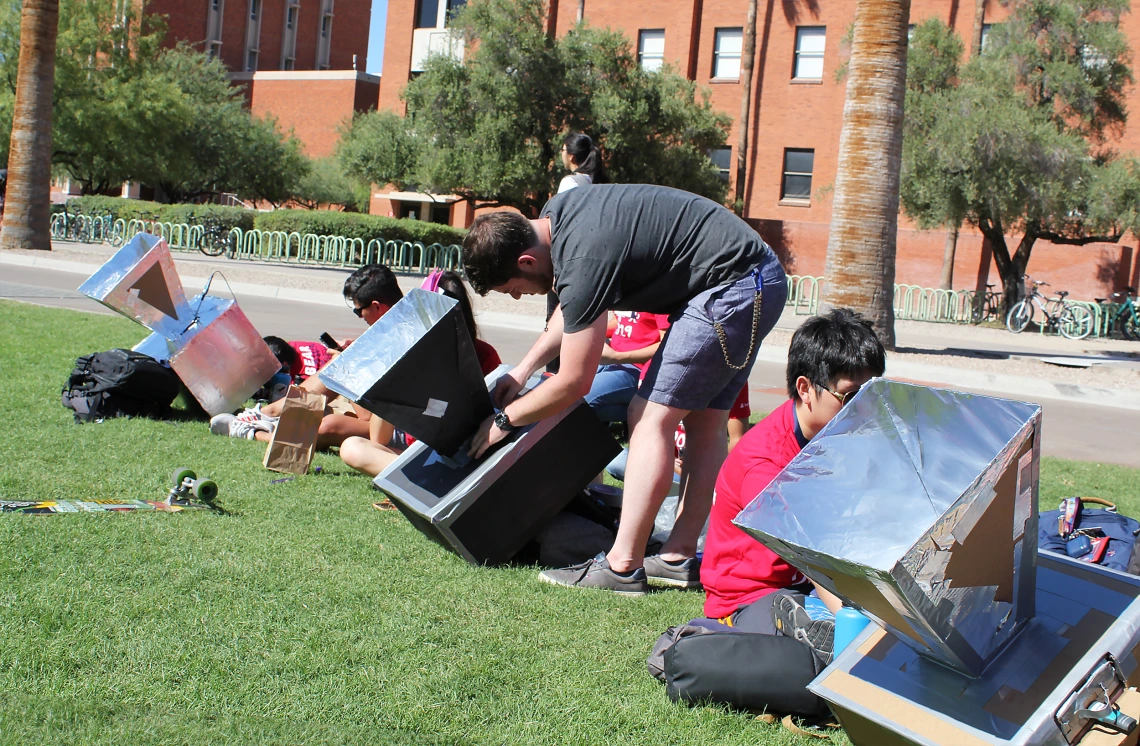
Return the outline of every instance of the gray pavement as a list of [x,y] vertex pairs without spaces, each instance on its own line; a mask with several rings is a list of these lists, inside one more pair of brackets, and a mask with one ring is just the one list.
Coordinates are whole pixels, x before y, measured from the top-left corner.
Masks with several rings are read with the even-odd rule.
[[[1140,449],[1136,445],[1140,431],[1140,413],[1133,410],[1023,394],[1017,398],[1042,404],[1044,421],[1042,448],[1044,454],[1058,457],[1140,467]],[[253,324],[263,333],[294,339],[316,339],[323,330],[338,338],[354,337],[363,331],[364,325],[344,308],[328,303],[306,303],[293,300],[242,294],[241,305]],[[0,277],[0,298],[97,313],[113,313],[101,305],[80,295],[74,290],[82,280],[77,274],[40,268],[4,265]],[[780,351],[766,344],[765,355],[755,364],[749,383],[753,412],[768,412],[784,401],[784,366]],[[496,348],[505,362],[518,362],[535,339],[541,325],[516,324],[512,326],[488,323],[484,314],[482,336]],[[921,374],[935,369],[916,367],[913,373],[897,377],[929,383],[949,384],[959,389],[994,395],[1009,395],[976,386],[964,386],[955,380],[934,380]],[[140,340],[145,334],[140,326]]]

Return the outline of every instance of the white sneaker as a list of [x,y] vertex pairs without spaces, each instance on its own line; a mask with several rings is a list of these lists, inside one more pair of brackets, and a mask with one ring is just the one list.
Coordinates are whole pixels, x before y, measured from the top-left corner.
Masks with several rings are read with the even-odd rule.
[[236,415],[237,419],[244,422],[248,422],[252,423],[259,422],[275,423],[279,418],[275,417],[271,417],[261,412],[260,406],[262,405],[258,404],[251,408],[248,408]]
[[210,422],[210,429],[212,433],[231,437],[255,440],[257,431],[271,432],[273,428],[272,424],[263,420],[255,422],[246,422],[231,414],[221,414],[213,417]]

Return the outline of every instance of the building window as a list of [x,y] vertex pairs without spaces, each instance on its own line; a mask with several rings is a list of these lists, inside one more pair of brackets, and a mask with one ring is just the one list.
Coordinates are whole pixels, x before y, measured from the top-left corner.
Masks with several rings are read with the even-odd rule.
[[664,65],[664,37],[665,33],[663,29],[639,30],[638,53],[638,61],[641,68],[650,72],[659,70]]
[[814,163],[814,150],[808,149],[786,149],[784,155],[782,199],[804,202],[810,200],[813,167]]
[[981,48],[983,52],[988,48],[989,36],[994,24],[983,24],[981,32]]
[[717,148],[709,151],[709,158],[718,169],[720,179],[726,183],[729,181],[732,152],[732,148]]
[[416,19],[416,28],[433,28],[437,27],[438,20],[439,0],[417,0]]
[[249,0],[249,17],[247,24],[245,43],[245,70],[252,73],[257,70],[260,36],[262,0]]
[[916,24],[908,24],[907,37],[908,43],[913,40],[914,35],[916,27]]
[[333,0],[321,0],[321,8],[316,60],[316,68],[320,70],[328,70],[330,65],[331,39],[333,16]]
[[716,29],[715,36],[713,71],[713,77],[719,79],[739,79],[740,75],[742,50],[742,28],[737,28]]
[[280,69],[290,71],[295,69],[296,44],[297,30],[299,15],[299,5],[298,0],[287,0],[285,16],[285,22],[282,37],[282,48]]
[[211,0],[208,7],[207,20],[206,50],[209,57],[214,58],[219,57],[222,40],[223,10],[223,0]]
[[821,80],[823,76],[823,60],[825,45],[825,27],[796,27],[796,38],[794,79],[814,79]]

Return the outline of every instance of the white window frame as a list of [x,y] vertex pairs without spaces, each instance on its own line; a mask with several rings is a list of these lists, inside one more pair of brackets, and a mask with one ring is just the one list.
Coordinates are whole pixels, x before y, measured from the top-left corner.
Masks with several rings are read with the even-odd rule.
[[716,28],[714,36],[713,67],[712,74],[713,79],[722,80],[739,80],[741,69],[743,50],[743,29],[738,27]]
[[[723,147],[710,150],[708,153],[709,158],[717,168],[721,179],[724,183],[729,183],[732,164],[732,147]],[[727,153],[727,166],[722,166],[717,163],[714,154],[722,152]]]
[[318,20],[318,34],[316,64],[316,70],[329,70],[330,62],[331,44],[334,0],[321,0],[321,10]]
[[[637,61],[642,70],[649,72],[654,72],[661,69],[664,64],[665,29],[640,29],[638,33],[638,44]],[[652,42],[655,48],[659,42],[660,50],[647,51],[647,42]]]
[[[300,9],[300,0],[286,0],[283,24],[282,45],[282,52],[280,66],[281,70],[290,71],[295,69],[296,59],[296,46],[297,32],[300,21],[299,13]],[[293,21],[290,25],[290,14],[293,14]]]
[[224,0],[208,0],[207,11],[206,53],[212,58],[220,57],[221,51],[224,16]]
[[[247,24],[245,44],[245,52],[242,63],[246,72],[255,72],[259,61],[259,47],[264,0],[249,0],[249,11],[247,15]],[[253,62],[252,67],[250,63],[251,55]]]
[[[796,26],[793,79],[802,80],[823,80],[824,57],[826,44],[826,26]],[[822,41],[818,49],[804,47],[807,39],[818,39]],[[816,71],[810,69],[818,65],[818,75],[810,74]]]

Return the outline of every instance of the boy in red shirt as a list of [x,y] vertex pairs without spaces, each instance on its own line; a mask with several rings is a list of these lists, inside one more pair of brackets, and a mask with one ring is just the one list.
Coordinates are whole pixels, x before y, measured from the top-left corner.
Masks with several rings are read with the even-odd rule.
[[[791,627],[808,628],[811,622],[795,594],[810,591],[806,578],[766,547],[734,525],[732,521],[836,414],[869,378],[883,375],[886,355],[868,320],[847,309],[837,309],[809,319],[797,330],[790,344],[786,377],[789,399],[745,434],[725,462],[718,476],[701,569],[701,580],[706,593],[704,614],[743,631],[776,634],[774,611]],[[838,598],[818,587],[819,596],[833,613],[840,607]],[[830,625],[819,635],[827,639],[825,655],[830,656]]]
[[600,365],[585,400],[603,422],[626,422],[627,411],[652,357],[657,350],[669,326],[668,315],[639,312],[618,312],[614,314],[616,322],[609,340],[603,349]]

